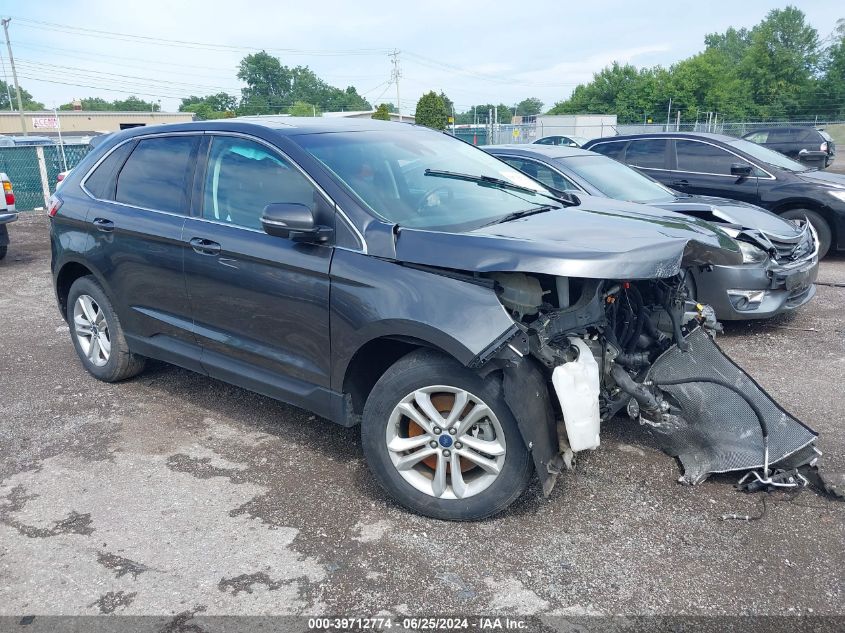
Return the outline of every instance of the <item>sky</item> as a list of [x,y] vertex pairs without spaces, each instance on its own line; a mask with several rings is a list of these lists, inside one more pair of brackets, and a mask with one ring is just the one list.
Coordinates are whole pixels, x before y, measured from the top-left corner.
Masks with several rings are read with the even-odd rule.
[[[104,0],[1,0],[0,15],[12,18],[9,29],[20,84],[50,109],[75,98],[96,96],[111,100],[133,94],[146,100],[160,101],[163,111],[177,111],[181,96],[226,92],[239,96],[242,85],[236,76],[238,63],[247,53],[265,49],[289,66],[307,65],[330,84],[343,88],[352,84],[372,103],[397,102],[396,85],[389,83],[392,66],[388,52],[398,49],[401,69],[400,101],[403,112],[413,112],[418,97],[430,90],[446,92],[460,112],[482,102],[514,104],[527,97],[539,97],[547,109],[614,60],[639,66],[670,65],[701,50],[705,34],[757,24],[770,9],[786,7],[787,2],[710,0],[706,3],[609,1],[579,2],[534,0],[526,3],[427,0],[423,2],[323,0],[315,2],[204,0],[146,0],[139,2]],[[841,0],[806,0],[798,4],[823,39],[845,14]],[[0,47],[5,75],[12,81],[6,47]]]

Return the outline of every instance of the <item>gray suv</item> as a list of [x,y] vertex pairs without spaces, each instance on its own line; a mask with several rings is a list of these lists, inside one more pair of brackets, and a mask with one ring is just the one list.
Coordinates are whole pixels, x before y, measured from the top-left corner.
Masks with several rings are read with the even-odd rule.
[[[688,302],[679,272],[684,266],[742,261],[735,242],[706,223],[663,211],[608,199],[555,194],[477,148],[427,128],[380,121],[247,119],[138,128],[109,136],[73,170],[50,202],[52,262],[56,299],[83,367],[98,379],[113,383],[141,373],[147,358],[160,359],[313,411],[340,426],[361,425],[362,449],[374,477],[389,494],[413,511],[443,519],[479,519],[504,510],[520,495],[535,472],[547,494],[574,453],[599,447],[601,421],[626,410],[640,428],[652,428],[681,460],[691,484],[713,472],[751,469],[761,482],[814,457],[815,433],[781,410],[712,342],[713,314]],[[674,435],[683,420],[713,426],[714,434]]]

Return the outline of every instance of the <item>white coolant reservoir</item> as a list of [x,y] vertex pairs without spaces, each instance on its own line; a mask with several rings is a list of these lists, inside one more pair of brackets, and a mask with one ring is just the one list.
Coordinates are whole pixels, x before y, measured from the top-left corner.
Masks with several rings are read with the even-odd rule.
[[561,406],[570,447],[574,452],[599,447],[600,423],[599,396],[600,389],[598,364],[589,348],[582,339],[573,337],[568,339],[579,351],[578,359],[556,367],[552,374],[552,383]]

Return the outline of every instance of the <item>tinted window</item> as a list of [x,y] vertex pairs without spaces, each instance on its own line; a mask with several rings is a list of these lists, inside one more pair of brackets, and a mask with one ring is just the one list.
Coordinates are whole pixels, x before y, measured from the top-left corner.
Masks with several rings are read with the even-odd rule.
[[777,129],[770,131],[768,139],[768,143],[788,143],[795,142],[803,137],[803,134],[801,130],[789,129]]
[[506,162],[517,169],[547,186],[561,190],[580,190],[575,184],[558,172],[545,165],[526,159],[511,157],[499,157]]
[[665,168],[665,153],[666,141],[662,139],[650,139],[648,140],[635,140],[630,143],[625,154],[625,162],[634,166],[650,168]]
[[745,138],[750,141],[755,143],[762,144],[766,143],[769,136],[769,131],[759,131],[748,135]]
[[141,140],[126,162],[118,178],[116,196],[116,201],[135,206],[177,213],[187,213],[189,185],[189,180],[195,160],[194,151],[198,142],[198,136],[174,136],[147,139]]
[[133,147],[135,143],[128,142],[114,150],[91,174],[85,182],[85,188],[96,198],[104,200],[113,200],[115,191],[115,179],[117,174]]
[[303,174],[289,164],[286,160],[266,146],[242,138],[220,136],[213,138],[206,177],[203,211],[203,217],[244,227],[261,229],[260,219],[264,208],[271,203],[297,203],[307,205],[314,211],[317,191]]
[[731,175],[731,165],[735,163],[748,164],[747,162],[725,150],[709,144],[690,140],[677,140],[676,145],[678,171],[684,171],[723,175]]
[[619,160],[625,145],[625,142],[604,142],[589,148],[590,150],[618,160]]

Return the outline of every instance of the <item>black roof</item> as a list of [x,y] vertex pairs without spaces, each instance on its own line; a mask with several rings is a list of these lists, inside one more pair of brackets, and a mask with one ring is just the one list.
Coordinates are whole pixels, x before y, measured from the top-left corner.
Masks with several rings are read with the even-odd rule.
[[568,146],[556,146],[536,144],[509,144],[482,146],[485,151],[506,150],[508,154],[530,156],[543,156],[549,158],[563,158],[577,156],[593,156],[597,154],[590,151]]
[[181,132],[197,130],[248,132],[258,126],[269,129],[282,136],[291,136],[316,133],[357,131],[394,130],[400,125],[420,129],[429,129],[412,123],[403,123],[370,119],[335,117],[292,117],[267,115],[269,116],[248,116],[225,119],[164,124],[151,126],[140,126],[114,133],[111,138],[120,139],[141,135],[169,132]]
[[610,140],[617,141],[639,139],[668,137],[669,138],[688,138],[693,139],[702,138],[726,143],[737,140],[736,137],[720,134],[701,132],[654,132],[650,133],[623,135],[594,139],[589,142],[591,145],[599,142],[610,141]]

